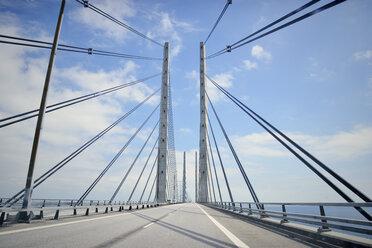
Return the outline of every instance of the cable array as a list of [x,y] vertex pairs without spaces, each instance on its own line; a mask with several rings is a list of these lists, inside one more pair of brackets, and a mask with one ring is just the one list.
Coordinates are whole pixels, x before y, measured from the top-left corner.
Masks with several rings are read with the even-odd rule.
[[[160,121],[158,120],[148,137],[143,145],[139,151],[137,155],[131,165],[127,171],[125,175],[119,184],[117,188],[113,194],[110,200],[110,202],[111,204],[120,190],[125,181],[139,157],[146,146],[148,142],[158,125]],[[155,111],[157,109],[156,107]],[[160,107],[160,104],[159,105]]]
[[313,0],[293,11],[271,23],[263,28],[230,45],[226,46],[226,48],[220,50],[206,57],[206,59],[210,59],[221,55],[225,53],[230,52],[238,48],[257,40],[280,30],[296,23],[321,12],[337,5],[347,0],[335,0],[331,2],[301,16],[280,26],[262,34],[258,36],[247,41],[246,40],[257,34],[278,23],[303,10],[318,2],[320,0]]
[[225,13],[229,5],[232,4],[232,0],[227,0],[227,1],[223,9],[214,25],[212,29],[208,35],[204,43],[206,43],[215,29],[218,24]]
[[[91,145],[101,138],[108,132],[122,121],[125,119],[135,111],[146,102],[153,96],[161,90],[158,89],[145,99],[116,121],[103,130],[98,134],[85,143],[65,158],[51,168],[34,181],[34,188],[38,187],[42,183],[62,168],[73,159],[81,153]],[[11,206],[23,197],[23,192],[24,194],[25,189],[23,189],[7,200],[4,204]]]
[[[115,57],[132,59],[153,60],[162,60],[162,58],[149,57],[126,54],[100,50],[91,48],[87,48],[74,46],[61,44],[58,44],[57,50],[64,51],[87,54],[92,55],[97,55]],[[14,45],[25,46],[30,47],[47,49],[51,49],[52,44],[51,42],[47,42],[31,39],[17,37],[5,35],[0,35],[0,37],[12,40],[17,40],[29,42],[30,43],[8,41],[4,40],[0,40],[0,43]],[[37,44],[44,44],[42,45],[35,45]]]
[[[148,183],[153,172],[153,170],[158,161],[158,154],[155,159],[150,172],[147,180],[141,195],[139,200],[141,203],[144,194],[147,188]],[[156,179],[156,176],[155,177]]]
[[227,189],[229,194],[230,200],[232,202],[234,202],[233,198],[229,184],[226,174],[224,166],[222,160],[221,156],[216,139],[214,133],[212,124],[211,124],[208,112],[207,113],[208,120],[209,126],[211,131],[215,146],[218,156],[221,167],[224,177]]
[[231,142],[227,134],[213,105],[209,97],[207,91],[206,93],[207,97],[210,104],[221,129],[228,144],[230,149],[239,168],[243,177],[250,192],[255,203],[256,203],[257,209],[263,209],[263,207],[259,202],[258,198],[251,184],[239,159]]
[[133,195],[144,172],[150,159],[152,154],[159,139],[159,136],[155,141],[150,153],[147,159],[139,176],[134,187],[133,188],[133,189],[127,201],[127,202],[131,202],[129,201],[131,200]]
[[[147,201],[148,203],[150,200],[150,198],[152,194],[154,187],[155,183],[157,180],[157,175],[156,175],[153,182],[149,195]],[[156,195],[155,193],[155,197],[154,201],[156,201]]]
[[[46,109],[46,113],[52,112],[63,108],[95,98],[106,94],[111,93],[116,91],[145,81],[153,78],[157,76],[161,75],[161,73],[157,73],[157,74],[141,79],[124,84],[113,87],[103,90],[95,92],[85,95],[67,100],[47,106]],[[38,112],[40,109],[36,109],[19,114],[1,119],[0,118],[0,123],[2,122],[11,120],[16,118],[23,117],[23,118],[13,121],[8,122],[0,125],[0,128],[2,128],[16,123],[30,119],[34,117],[38,116],[38,114],[31,114]]]
[[209,135],[209,133],[207,133],[207,137],[208,141],[210,154],[211,154],[212,162],[214,170],[215,177],[218,190],[220,201],[221,205],[223,203],[222,198],[219,182],[216,169],[214,157],[212,149],[210,140]]
[[112,166],[114,164],[124,151],[129,145],[140,131],[145,125],[157,109],[160,106],[158,105],[145,120],[141,125],[131,137],[117,153],[114,157],[108,164],[104,169],[99,175],[88,188],[79,199],[76,204],[77,205],[79,205],[87,196],[93,189],[98,183],[105,174]]
[[138,35],[143,38],[156,44],[162,47],[163,47],[163,45],[156,41],[145,35],[133,28],[103,11],[93,5],[86,0],[76,0],[77,2],[81,4],[85,7],[90,9],[101,15],[117,24]]
[[[366,202],[371,202],[371,199],[361,192],[332,170],[287,136],[264,119],[227,91],[216,82],[208,76],[206,77],[225,95],[251,118],[264,129],[281,144],[295,156],[328,185],[334,190],[343,198],[348,202],[355,202],[330,180],[312,165],[303,157],[279,137],[277,136],[279,135],[296,148],[300,151],[306,156],[325,170],[337,180],[346,187]],[[354,207],[367,219],[372,221],[372,218],[369,213],[368,213],[360,207]],[[278,135],[274,134],[275,131]]]

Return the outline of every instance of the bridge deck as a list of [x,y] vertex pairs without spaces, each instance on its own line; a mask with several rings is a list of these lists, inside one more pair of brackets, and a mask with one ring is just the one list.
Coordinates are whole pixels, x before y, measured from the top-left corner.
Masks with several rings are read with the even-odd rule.
[[128,247],[255,247],[305,247],[305,245],[296,241],[247,223],[239,219],[232,217],[213,209],[193,203],[166,206],[138,211],[86,217],[81,217],[56,221],[27,224],[22,224],[0,229],[0,247]]

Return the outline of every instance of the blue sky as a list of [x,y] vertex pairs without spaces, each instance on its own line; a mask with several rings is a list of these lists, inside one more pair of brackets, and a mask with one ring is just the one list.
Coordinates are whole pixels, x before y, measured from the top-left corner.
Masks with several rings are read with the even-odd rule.
[[[280,31],[233,51],[207,61],[207,74],[277,127],[283,131],[366,194],[372,197],[371,168],[372,150],[372,31],[370,27],[372,20],[372,3],[364,0],[348,1]],[[160,42],[170,41],[171,57],[170,65],[177,155],[179,180],[181,180],[182,151],[187,151],[188,179],[188,195],[194,197],[194,155],[199,143],[199,42],[204,41],[222,9],[226,1],[134,1],[92,0],[91,3]],[[208,91],[261,201],[343,201],[338,196],[305,167],[213,87],[209,84]],[[39,175],[118,118],[160,85],[160,76],[143,84],[47,115],[35,175]],[[62,52],[57,52],[48,102],[53,103],[151,75],[161,71],[161,62],[123,59]],[[153,100],[85,152],[34,192],[35,197],[56,197],[78,198],[156,105],[158,98]],[[4,117],[38,107],[48,59],[49,51],[0,44],[0,116]],[[74,1],[68,0],[60,38],[60,43],[144,56],[162,57],[162,48],[153,44],[109,21]],[[207,56],[240,39],[307,2],[305,1],[254,1],[234,0],[206,45]],[[60,1],[49,0],[35,1],[13,1],[1,0],[0,5],[0,34],[51,41],[56,24]],[[8,196],[23,187],[26,175],[35,120],[0,129],[0,195]],[[153,118],[88,198],[104,199],[111,195],[157,120]],[[239,201],[252,201],[214,118],[212,118],[235,199]],[[128,180],[128,185],[134,183],[150,149],[149,145]],[[125,186],[117,199],[126,199],[131,189]],[[227,192],[218,166],[223,196],[227,201]],[[310,10],[329,2],[321,1]]]

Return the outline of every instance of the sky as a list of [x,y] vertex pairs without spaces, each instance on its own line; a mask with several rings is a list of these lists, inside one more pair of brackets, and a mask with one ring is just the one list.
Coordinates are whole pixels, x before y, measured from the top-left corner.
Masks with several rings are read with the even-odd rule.
[[[372,198],[372,84],[372,1],[355,0],[346,2],[240,48],[207,61],[207,74],[250,107],[367,195]],[[187,153],[187,194],[194,201],[195,153],[199,148],[199,43],[205,40],[225,4],[224,0],[188,1],[173,1],[91,0],[90,3],[157,41],[170,43],[170,81],[172,89],[178,181],[182,179],[183,151]],[[298,160],[209,83],[207,90],[258,197],[263,202],[344,202],[339,196]],[[51,113],[46,114],[35,171],[36,178],[127,112],[162,85],[159,76],[143,83]],[[134,60],[57,51],[48,98],[50,104],[129,82],[161,72],[161,61]],[[33,194],[34,198],[79,198],[87,188],[158,104],[160,97],[157,95],[35,190]],[[0,119],[39,107],[50,50],[0,44]],[[72,0],[67,0],[59,43],[121,53],[162,58],[163,48],[132,33]],[[262,1],[234,0],[206,44],[206,54],[209,55],[239,40],[307,2],[291,0],[281,1],[270,0]],[[0,0],[0,34],[52,42],[61,1],[53,0]],[[9,197],[24,187],[36,121],[32,119],[0,129],[0,196]],[[92,199],[109,199],[157,121],[157,113],[149,121],[87,198]],[[209,112],[235,201],[253,201],[214,116]],[[157,132],[151,138],[116,199],[121,200],[127,199],[156,138]],[[216,166],[223,199],[229,201],[219,162]],[[154,159],[153,155],[133,199],[138,199]],[[331,1],[321,1],[309,9],[310,11]]]

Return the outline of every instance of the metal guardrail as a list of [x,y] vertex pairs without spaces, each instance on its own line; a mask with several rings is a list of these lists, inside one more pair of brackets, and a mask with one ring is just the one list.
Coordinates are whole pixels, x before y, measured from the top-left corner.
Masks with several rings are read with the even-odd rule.
[[[371,238],[372,232],[372,221],[348,218],[344,218],[344,216],[327,216],[325,212],[325,207],[349,207],[347,208],[361,207],[370,208],[367,210],[372,210],[372,203],[296,203],[260,203],[263,209],[258,209],[255,202],[215,202],[217,203],[209,203],[216,207],[237,212],[262,219],[267,218],[279,219],[281,224],[290,222],[299,223],[318,228],[318,232],[330,231],[332,229],[340,230],[349,232],[352,234],[362,234],[366,237]],[[294,212],[288,212],[286,207],[310,207],[317,208],[320,214],[299,213],[298,211]],[[270,207],[280,207],[282,211],[272,210],[265,210]]]
[[[41,198],[37,199],[32,199],[32,207],[37,207],[56,206],[75,206],[75,204],[79,201],[76,199],[48,199]],[[109,205],[110,200],[83,200],[79,206],[105,205]],[[115,201],[110,205],[128,205],[143,204],[147,204],[147,202],[143,202],[131,201],[128,202],[124,201]],[[6,207],[7,207],[5,203],[9,198],[0,198],[0,209]],[[22,201],[20,201],[12,205],[12,208],[18,208],[22,205]]]
[[[78,205],[75,204],[79,201],[76,199],[33,199],[31,207],[26,209],[22,209],[22,203],[15,204],[10,207],[3,205],[9,198],[0,198],[0,226],[3,226],[4,224],[11,223],[16,221],[16,214],[20,212],[30,212],[34,213],[39,212],[39,215],[34,215],[35,219],[44,219],[44,212],[54,212],[54,216],[53,219],[57,220],[60,216],[60,212],[65,211],[71,210],[73,212],[69,215],[78,216],[78,210],[85,209],[85,211],[83,215],[88,216],[91,212],[91,208],[95,213],[99,213],[101,209],[101,211],[106,214],[113,211],[114,211],[115,207],[119,213],[125,210],[129,210],[149,208],[167,204],[168,203],[144,202],[132,201],[128,202],[124,201],[114,201],[111,205],[109,200],[85,200]],[[31,215],[30,220],[33,219]],[[13,216],[10,214],[14,214]]]

